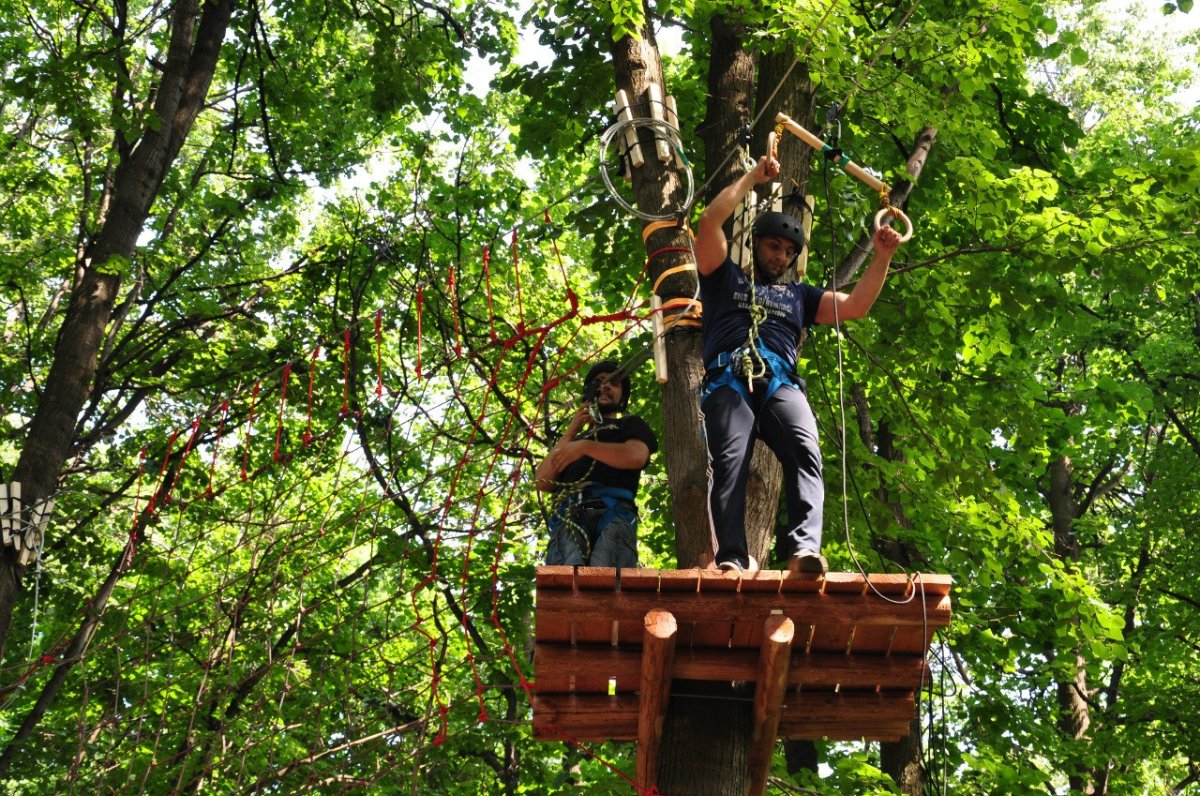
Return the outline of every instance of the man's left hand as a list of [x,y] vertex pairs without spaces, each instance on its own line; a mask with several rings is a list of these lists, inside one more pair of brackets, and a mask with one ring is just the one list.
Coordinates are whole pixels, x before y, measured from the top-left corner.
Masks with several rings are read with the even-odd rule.
[[872,244],[876,250],[890,256],[898,249],[902,242],[900,233],[892,227],[887,225],[883,225],[876,230],[872,238]]

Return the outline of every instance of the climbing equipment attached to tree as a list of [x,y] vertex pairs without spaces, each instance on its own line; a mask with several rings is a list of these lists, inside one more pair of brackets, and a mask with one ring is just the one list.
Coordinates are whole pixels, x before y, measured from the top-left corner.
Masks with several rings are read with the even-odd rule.
[[[880,197],[881,208],[876,215],[874,221],[874,228],[878,229],[886,217],[890,216],[902,222],[906,229],[901,238],[901,242],[906,242],[912,237],[913,231],[911,222],[904,212],[891,204],[889,186],[841,153],[836,155],[837,165],[875,191]],[[782,133],[785,129],[800,138],[815,150],[830,153],[836,151],[812,133],[783,113],[777,113],[775,133]]]
[[[626,211],[646,221],[669,221],[679,218],[692,204],[695,194],[695,188],[692,170],[682,147],[673,98],[667,97],[665,101],[661,100],[661,90],[655,83],[649,86],[651,116],[647,117],[634,116],[624,90],[618,90],[614,107],[617,120],[599,137],[599,160],[601,177],[612,198]],[[685,178],[686,192],[680,208],[661,214],[643,213],[620,195],[613,183],[609,173],[609,149],[614,141],[622,141],[625,148],[618,150],[616,161],[627,167],[638,168],[645,162],[637,134],[637,127],[649,127],[655,134],[655,151],[660,162],[667,163],[673,158]]]

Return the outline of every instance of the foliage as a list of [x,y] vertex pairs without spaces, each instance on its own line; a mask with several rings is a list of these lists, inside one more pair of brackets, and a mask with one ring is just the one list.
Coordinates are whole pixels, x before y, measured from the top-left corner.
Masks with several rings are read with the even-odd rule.
[[[628,793],[634,749],[533,743],[529,709],[532,570],[543,544],[544,499],[528,488],[528,475],[573,410],[588,359],[633,353],[648,337],[636,306],[645,292],[638,227],[602,195],[592,154],[612,95],[609,41],[642,25],[641,4],[542,4],[519,19],[503,5],[239,5],[205,111],[159,191],[134,257],[108,261],[124,280],[89,402],[80,414],[41,568],[28,572],[0,676],[0,738],[14,754],[0,775],[8,792],[568,793],[575,762],[591,793]],[[939,138],[907,209],[918,228],[870,318],[839,334],[816,331],[801,362],[822,428],[830,494],[826,517],[841,518],[843,462],[849,526],[826,531],[834,568],[892,566],[879,552],[904,547],[914,568],[954,574],[956,617],[936,660],[932,701],[947,721],[926,726],[927,777],[950,793],[1060,793],[1105,779],[1109,793],[1160,793],[1195,782],[1197,555],[1197,351],[1200,285],[1195,275],[1200,126],[1169,99],[1188,77],[1149,42],[1120,42],[1097,14],[1010,2],[989,6],[944,0],[902,8],[710,2],[661,4],[648,17],[688,28],[668,65],[687,150],[704,107],[704,26],[713,14],[741,15],[756,47],[795,50],[810,64],[824,103],[842,102],[841,145],[894,181],[912,136],[933,125]],[[106,217],[103,185],[145,125],[168,37],[169,9],[150,3],[99,9],[42,0],[0,12],[5,162],[0,167],[0,290],[6,314],[0,361],[0,465],[7,476],[24,447],[84,246]],[[875,199],[831,167],[816,170],[815,274],[831,273]],[[872,752],[855,745],[828,745],[822,776],[795,781],[824,793],[894,792]],[[642,562],[668,567],[673,544],[660,456],[643,477]],[[1082,681],[1091,724],[1077,738],[1062,732],[1061,686]],[[116,583],[85,656],[65,655],[107,578]],[[554,52],[550,65],[511,65],[519,24]],[[31,736],[9,744],[60,666],[66,678]],[[633,409],[662,432],[652,380],[639,371]],[[494,85],[468,90],[466,64],[474,54],[496,65]],[[1064,526],[1052,498],[1065,471],[1072,515]],[[850,399],[858,395],[869,416],[856,430]]]

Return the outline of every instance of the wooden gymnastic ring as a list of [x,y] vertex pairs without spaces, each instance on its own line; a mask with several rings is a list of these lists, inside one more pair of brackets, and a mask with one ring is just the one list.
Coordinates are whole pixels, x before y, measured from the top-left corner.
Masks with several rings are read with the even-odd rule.
[[885,207],[878,211],[874,220],[874,230],[878,231],[885,217],[889,215],[902,222],[907,230],[901,236],[900,242],[903,243],[911,239],[913,232],[911,221],[903,211],[893,207]]

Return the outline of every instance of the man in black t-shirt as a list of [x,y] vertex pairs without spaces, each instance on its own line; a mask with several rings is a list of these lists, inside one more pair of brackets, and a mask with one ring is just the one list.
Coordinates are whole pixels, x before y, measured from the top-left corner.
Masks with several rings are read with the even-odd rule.
[[[535,471],[537,489],[556,494],[550,524],[551,536],[546,555],[547,565],[583,565],[613,567],[636,567],[638,563],[636,535],[637,511],[634,502],[641,473],[658,444],[652,429],[638,416],[621,416],[629,401],[630,383],[627,375],[618,382],[609,378],[620,366],[609,359],[592,366],[585,379],[585,401],[573,417],[566,431]],[[596,421],[591,411],[593,402],[600,420]]]
[[771,180],[779,173],[779,161],[765,155],[754,168],[718,194],[699,219],[695,248],[703,312],[703,347],[706,372],[702,409],[712,468],[709,508],[718,547],[714,560],[721,569],[738,571],[752,567],[745,532],[745,494],[754,442],[760,436],[781,462],[787,512],[788,570],[822,575],[828,568],[821,547],[824,488],[816,422],[806,398],[804,382],[795,374],[798,344],[803,330],[814,323],[835,323],[865,316],[881,291],[891,259],[900,244],[900,233],[883,226],[873,235],[874,256],[850,294],[825,290],[806,284],[780,281],[805,243],[799,220],[780,212],[763,212],[753,224],[752,273],[744,273],[731,259],[722,226],[753,187]]

